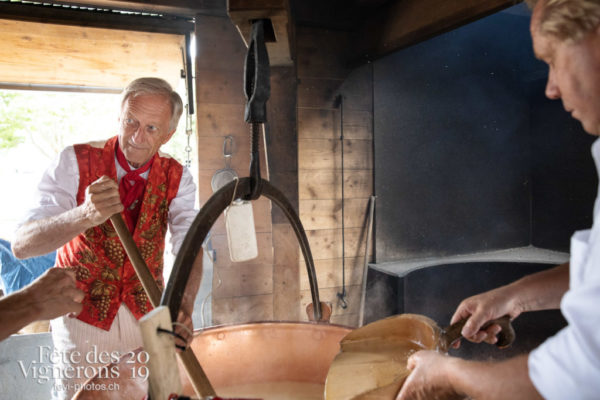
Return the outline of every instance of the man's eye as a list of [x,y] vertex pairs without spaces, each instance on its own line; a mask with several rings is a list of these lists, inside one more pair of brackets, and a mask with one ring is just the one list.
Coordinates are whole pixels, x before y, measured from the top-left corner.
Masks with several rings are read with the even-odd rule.
[[152,133],[154,133],[158,131],[158,127],[157,127],[153,125],[149,125],[148,127],[147,125],[147,130]]
[[125,120],[126,124],[130,125],[134,125],[135,123],[135,122],[132,118],[128,118]]

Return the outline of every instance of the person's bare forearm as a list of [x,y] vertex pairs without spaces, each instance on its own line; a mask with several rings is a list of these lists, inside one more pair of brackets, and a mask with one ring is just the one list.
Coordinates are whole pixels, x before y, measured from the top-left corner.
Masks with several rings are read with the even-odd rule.
[[469,361],[457,358],[449,359],[446,368],[450,381],[456,392],[477,400],[503,400],[507,399],[516,400],[522,400],[542,399],[530,380],[527,366],[528,355],[522,355],[505,361],[497,362],[483,362]]
[[569,262],[556,267],[533,274],[522,278],[509,285],[510,288],[516,291],[517,301],[522,312],[555,309],[559,308],[561,299],[569,287]]
[[20,292],[15,292],[15,293],[0,299],[0,314],[1,318],[0,329],[0,341],[12,334],[17,332],[21,328],[38,319],[38,313],[34,303],[29,301],[24,293]]
[[65,314],[73,313],[78,314],[81,310],[81,303],[85,294],[84,292],[76,288],[75,272],[66,270],[52,267],[34,281],[25,287],[0,299],[0,341],[31,322],[41,319],[52,319]]
[[80,233],[93,226],[93,224],[87,216],[84,207],[81,206],[55,216],[28,222],[21,226],[17,231],[12,245],[12,249],[15,257],[21,259],[38,256],[54,251],[68,242]]
[[106,176],[102,176],[86,188],[84,202],[75,208],[54,216],[26,223],[17,230],[12,247],[14,255],[18,258],[27,258],[42,255],[59,248],[87,229],[101,224],[114,214],[123,211],[123,206],[120,200],[119,190],[116,181]]

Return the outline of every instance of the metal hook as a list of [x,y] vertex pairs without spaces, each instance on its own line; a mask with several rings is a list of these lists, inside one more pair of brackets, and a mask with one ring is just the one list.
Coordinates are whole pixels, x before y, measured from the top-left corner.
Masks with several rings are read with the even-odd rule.
[[233,154],[234,144],[234,139],[232,135],[228,135],[224,137],[223,148],[223,156],[225,160],[225,166],[226,168],[230,168],[231,160]]
[[266,111],[266,103],[270,95],[270,69],[267,49],[264,37],[264,28],[265,20],[255,20],[252,25],[251,39],[249,43],[245,61],[244,88],[247,101],[245,112],[245,121],[251,123],[251,161],[250,168],[251,188],[250,195],[244,200],[255,200],[259,198],[262,192],[262,181],[260,173],[259,144],[260,129],[259,124],[267,122]]
[[266,103],[270,95],[270,70],[268,54],[264,37],[264,20],[255,20],[252,25],[251,39],[248,45],[248,49],[245,60],[244,75],[244,88],[247,101],[245,112],[245,121],[251,123],[262,123],[266,122]]

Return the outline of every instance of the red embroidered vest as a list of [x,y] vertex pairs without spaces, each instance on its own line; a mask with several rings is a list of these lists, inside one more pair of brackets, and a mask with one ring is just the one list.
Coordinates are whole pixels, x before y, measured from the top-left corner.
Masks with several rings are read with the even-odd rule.
[[[108,331],[123,301],[138,319],[151,309],[153,309],[111,223],[109,219],[102,224],[87,230],[73,239],[57,251],[56,266],[76,269],[77,286],[87,293],[83,302],[83,311],[77,316],[80,320]],[[152,274],[161,288],[164,286],[162,275],[163,267],[163,257],[169,205],[177,193],[183,169],[182,165],[173,159],[159,154],[149,173],[138,220],[133,234],[133,238]],[[93,182],[104,175],[116,180],[115,151],[117,136],[103,142],[74,145],[78,164],[80,178],[76,204],[81,205],[85,199],[85,189]]]

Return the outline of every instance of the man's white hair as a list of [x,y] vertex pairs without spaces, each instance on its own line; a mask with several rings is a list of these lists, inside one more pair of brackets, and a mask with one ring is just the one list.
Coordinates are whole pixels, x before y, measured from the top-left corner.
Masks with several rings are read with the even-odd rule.
[[121,105],[122,106],[128,98],[144,94],[149,94],[164,95],[169,101],[171,105],[171,119],[168,127],[172,130],[177,128],[178,123],[183,111],[183,103],[181,98],[178,93],[174,91],[169,83],[162,79],[153,77],[144,77],[133,80],[123,91]]

